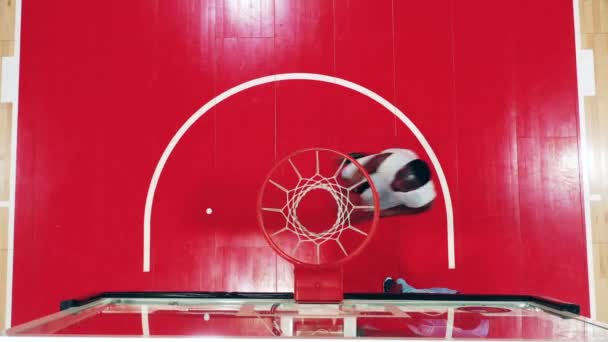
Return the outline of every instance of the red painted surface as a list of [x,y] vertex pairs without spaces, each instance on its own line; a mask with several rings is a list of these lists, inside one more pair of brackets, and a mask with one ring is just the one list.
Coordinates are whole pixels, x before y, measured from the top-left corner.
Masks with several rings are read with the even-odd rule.
[[319,268],[315,268],[299,266],[294,266],[294,289],[293,287],[294,299],[299,303],[339,303],[344,299],[343,284],[344,280],[343,275],[343,268],[340,266]]
[[381,106],[346,88],[309,81],[288,81],[256,87],[224,100],[190,129],[172,154],[159,181],[153,213],[151,273],[142,273],[142,231],[145,197],[154,168],[167,143],[184,121],[207,101],[228,88],[257,77],[284,72],[312,72],[338,76],[370,88],[404,111],[426,136],[442,163],[452,194],[455,212],[456,270],[447,270],[445,215],[441,194],[434,209],[420,216],[384,218],[370,247],[344,270],[345,292],[379,292],[385,275],[403,276],[416,287],[445,286],[472,293],[523,293],[548,296],[579,303],[588,314],[587,268],[580,184],[575,59],[571,2],[565,1],[373,1],[321,0],[211,1],[74,1],[62,2],[24,1],[23,8],[13,309],[13,322],[17,324],[57,310],[59,300],[112,290],[293,291],[292,267],[275,255],[262,236],[255,219],[255,200],[262,181],[275,160],[299,148],[320,146],[344,151],[374,151],[393,146],[423,151],[410,132]]

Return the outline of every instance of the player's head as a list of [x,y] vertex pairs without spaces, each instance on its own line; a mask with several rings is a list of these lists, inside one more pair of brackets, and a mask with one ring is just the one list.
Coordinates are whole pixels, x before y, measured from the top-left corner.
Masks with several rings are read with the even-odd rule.
[[431,175],[430,169],[427,163],[419,159],[415,159],[404,166],[397,172],[391,184],[391,188],[395,191],[402,192],[407,192],[415,190],[421,187],[430,181]]
[[397,171],[391,185],[395,195],[400,198],[404,205],[411,208],[421,208],[427,206],[432,203],[436,196],[436,194],[433,183],[431,179],[431,172],[427,163],[419,159],[413,159]]

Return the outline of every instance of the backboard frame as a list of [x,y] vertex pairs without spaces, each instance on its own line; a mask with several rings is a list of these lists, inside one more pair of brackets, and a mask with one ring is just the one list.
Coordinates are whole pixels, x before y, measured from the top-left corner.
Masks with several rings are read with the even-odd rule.
[[[445,294],[411,293],[398,294],[388,293],[344,293],[344,300],[355,300],[420,301],[438,301],[455,302],[464,301],[494,303],[499,302],[524,302],[542,306],[558,312],[568,313],[576,315],[580,314],[580,308],[578,304],[570,303],[547,297],[526,295],[505,295],[483,294]],[[64,310],[83,306],[102,299],[132,298],[149,299],[212,299],[273,300],[294,299],[294,294],[289,292],[172,292],[152,292],[145,291],[141,292],[105,292],[78,299],[70,299],[60,302],[59,310]]]
[[[286,327],[292,334],[295,330],[294,325],[309,320],[342,320],[343,335],[339,338],[359,338],[360,320],[392,318],[403,319],[415,313],[434,315],[443,311],[454,326],[455,313],[468,312],[467,308],[488,309],[511,308],[503,314],[480,310],[481,315],[514,316],[522,315],[532,317],[540,313],[551,316],[569,326],[584,326],[586,330],[608,335],[608,325],[592,321],[579,315],[581,309],[578,305],[544,297],[521,295],[459,294],[436,294],[420,293],[398,294],[370,293],[345,293],[343,303],[296,303],[293,293],[235,292],[104,292],[89,297],[61,301],[59,312],[12,328],[4,333],[9,336],[51,336],[55,334],[45,335],[45,331],[56,331],[61,337],[63,330],[99,314],[107,314],[124,312],[128,314],[140,312],[142,317],[142,331],[144,326],[143,319],[147,320],[149,308],[150,315],[158,310],[171,310],[178,314],[182,312],[189,315],[201,315],[208,311],[212,317],[226,316],[248,319],[255,318],[263,320],[277,319],[280,324],[279,332],[284,333]],[[303,337],[297,334],[279,336]],[[229,339],[235,336],[228,335],[223,337]]]

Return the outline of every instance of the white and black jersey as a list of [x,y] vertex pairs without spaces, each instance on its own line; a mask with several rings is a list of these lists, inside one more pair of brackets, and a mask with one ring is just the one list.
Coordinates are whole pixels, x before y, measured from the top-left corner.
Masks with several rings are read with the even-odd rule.
[[[374,172],[369,174],[377,190],[379,198],[381,210],[402,206],[410,208],[421,208],[431,203],[435,199],[436,194],[433,182],[430,176],[430,171],[427,164],[421,160],[413,151],[405,149],[388,149],[377,154],[364,156],[355,154],[355,158],[363,167],[377,156],[389,154],[377,167]],[[408,166],[412,166],[416,176],[422,185],[419,187],[406,192],[392,190],[391,185],[400,170]],[[369,205],[373,205],[373,199],[371,190],[368,184],[364,183],[357,190],[365,204]],[[351,179],[358,170],[355,165],[349,164],[343,168],[341,175],[345,179]]]

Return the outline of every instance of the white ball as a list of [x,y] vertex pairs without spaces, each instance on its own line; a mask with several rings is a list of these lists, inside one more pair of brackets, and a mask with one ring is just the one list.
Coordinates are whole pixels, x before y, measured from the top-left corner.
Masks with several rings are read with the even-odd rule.
[[205,321],[209,321],[210,319],[210,315],[207,313],[205,313],[203,317],[203,318]]
[[207,215],[211,215],[213,212],[212,208],[207,208],[206,211],[205,211]]

